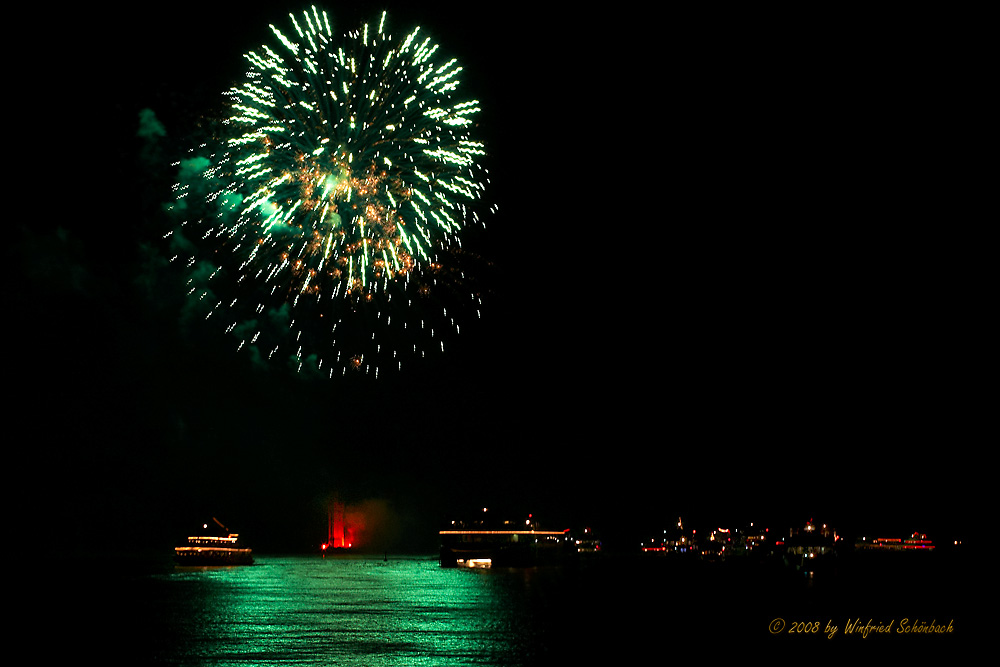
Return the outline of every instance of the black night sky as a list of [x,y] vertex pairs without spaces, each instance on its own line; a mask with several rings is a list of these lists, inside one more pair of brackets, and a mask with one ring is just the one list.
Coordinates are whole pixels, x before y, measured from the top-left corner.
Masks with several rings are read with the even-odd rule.
[[[14,306],[7,311],[14,391],[11,477],[27,479],[20,515],[85,551],[111,530],[137,530],[141,549],[166,550],[191,524],[214,515],[241,529],[260,551],[308,551],[326,536],[324,503],[331,493],[384,511],[387,549],[433,549],[439,521],[477,506],[534,515],[561,528],[591,524],[620,545],[683,516],[710,526],[754,520],[781,527],[816,517],[844,531],[926,532],[937,540],[965,534],[977,487],[979,394],[978,312],[968,286],[975,281],[965,201],[977,182],[962,165],[965,128],[956,121],[966,85],[955,74],[955,52],[942,46],[948,25],[909,31],[900,17],[735,16],[709,11],[656,15],[541,9],[527,3],[464,11],[447,2],[388,9],[398,31],[419,24],[466,65],[463,89],[481,100],[496,213],[470,243],[492,262],[483,318],[451,353],[426,368],[394,378],[314,382],[254,372],[219,331],[191,332],[179,322],[181,293],[155,265],[172,170],[200,116],[219,110],[222,90],[243,74],[242,53],[269,39],[267,23],[284,24],[289,9],[270,2],[233,13],[195,3],[176,3],[119,17],[79,15],[66,30],[59,72],[38,72],[23,90],[40,90],[42,151],[33,150],[30,203],[14,216]],[[137,137],[140,109],[152,109],[168,133],[155,147]],[[342,28],[378,15],[353,6],[328,10]]]

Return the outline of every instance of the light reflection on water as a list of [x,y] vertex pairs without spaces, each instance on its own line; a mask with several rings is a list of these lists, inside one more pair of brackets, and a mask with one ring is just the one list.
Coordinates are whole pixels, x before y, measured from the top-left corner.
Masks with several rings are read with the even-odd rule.
[[[43,629],[76,655],[98,655],[102,664],[143,665],[436,665],[498,665],[516,667],[592,664],[661,664],[665,649],[674,656],[701,657],[717,644],[763,647],[770,651],[808,647],[850,654],[860,646],[850,640],[800,645],[801,638],[774,634],[769,629],[774,619],[845,622],[850,618],[954,618],[958,634],[915,644],[911,638],[864,643],[864,651],[917,649],[926,656],[931,648],[953,652],[971,635],[962,616],[972,570],[945,562],[939,567],[869,569],[863,562],[807,577],[792,568],[635,558],[601,559],[562,568],[441,568],[436,558],[260,557],[254,566],[225,568],[165,568],[135,572],[114,566],[54,568],[49,573],[72,573],[73,588],[62,587],[39,599],[46,603],[58,599],[58,620]],[[81,613],[65,613],[74,605]]]
[[226,568],[181,568],[157,577],[162,585],[165,634],[156,656],[162,661],[189,664],[328,664],[391,665],[528,664],[536,650],[530,613],[525,613],[532,572],[441,568],[436,559],[415,558],[382,560],[343,557],[331,558],[288,557],[284,558],[260,558],[255,566]]

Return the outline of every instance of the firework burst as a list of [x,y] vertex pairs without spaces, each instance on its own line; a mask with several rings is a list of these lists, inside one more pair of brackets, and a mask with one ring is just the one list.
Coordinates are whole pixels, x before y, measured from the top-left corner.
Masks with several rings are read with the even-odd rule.
[[290,31],[270,26],[276,41],[246,55],[250,65],[245,81],[227,91],[230,113],[204,157],[184,162],[194,176],[178,183],[176,209],[186,216],[180,231],[198,247],[188,257],[191,296],[203,305],[205,318],[225,321],[225,329],[256,357],[332,375],[352,369],[376,374],[379,368],[401,368],[410,360],[444,348],[443,333],[459,329],[447,307],[453,298],[476,305],[480,295],[468,289],[459,234],[467,225],[479,222],[475,206],[480,203],[486,180],[481,163],[485,145],[474,137],[478,101],[457,98],[461,67],[455,59],[441,57],[439,47],[417,29],[397,40],[387,31],[385,14],[374,24],[336,37],[327,14],[313,7],[299,16],[290,15]]

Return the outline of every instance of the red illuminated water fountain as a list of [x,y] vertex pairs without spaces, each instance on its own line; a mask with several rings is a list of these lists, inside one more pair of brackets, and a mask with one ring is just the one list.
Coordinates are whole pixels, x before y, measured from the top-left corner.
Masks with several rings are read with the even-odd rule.
[[344,518],[344,504],[335,498],[330,504],[328,510],[328,540],[321,545],[321,549],[324,554],[334,552],[344,551],[352,548],[352,541],[349,537],[348,531],[345,531]]

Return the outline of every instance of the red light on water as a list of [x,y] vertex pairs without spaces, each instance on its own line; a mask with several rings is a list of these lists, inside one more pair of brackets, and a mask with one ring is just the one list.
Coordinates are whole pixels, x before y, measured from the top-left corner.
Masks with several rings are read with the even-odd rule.
[[341,548],[345,547],[345,508],[344,504],[335,498],[328,508],[328,541],[324,547]]

